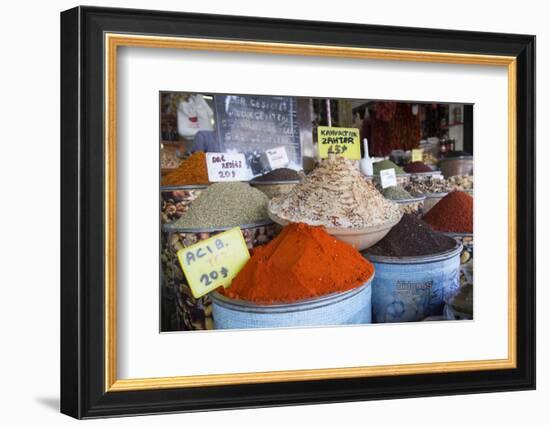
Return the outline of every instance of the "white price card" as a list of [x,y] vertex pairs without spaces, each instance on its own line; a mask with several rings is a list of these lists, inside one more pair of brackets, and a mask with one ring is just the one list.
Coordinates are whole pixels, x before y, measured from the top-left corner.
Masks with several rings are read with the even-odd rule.
[[396,186],[397,184],[395,169],[391,168],[389,169],[384,169],[380,171],[380,182],[383,189],[392,186]]
[[279,147],[267,150],[265,152],[267,156],[269,164],[272,170],[284,167],[289,164],[289,160],[286,149],[284,146]]
[[249,172],[246,163],[244,154],[240,153],[207,153],[206,158],[209,181],[214,182],[243,181],[248,180]]

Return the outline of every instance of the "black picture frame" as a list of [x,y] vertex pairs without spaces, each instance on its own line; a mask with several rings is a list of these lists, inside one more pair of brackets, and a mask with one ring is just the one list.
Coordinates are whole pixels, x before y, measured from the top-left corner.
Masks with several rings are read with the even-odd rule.
[[[305,21],[107,8],[78,7],[61,13],[61,412],[77,418],[82,418],[306,404],[535,389],[535,37],[530,35],[505,34]],[[105,254],[104,147],[104,80],[105,32],[130,33],[206,38],[407,50],[513,56],[517,58],[517,258],[517,367],[512,369],[288,382],[111,392],[105,392],[104,291]]]

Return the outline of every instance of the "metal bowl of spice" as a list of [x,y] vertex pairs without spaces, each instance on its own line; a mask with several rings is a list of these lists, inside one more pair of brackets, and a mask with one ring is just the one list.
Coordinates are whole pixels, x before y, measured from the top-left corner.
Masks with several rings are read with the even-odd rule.
[[233,226],[222,226],[207,228],[200,228],[180,227],[173,223],[168,223],[163,226],[163,230],[167,232],[190,233],[206,233],[222,232],[231,229],[235,227],[239,227],[242,229],[247,229],[256,227],[260,227],[268,225],[273,224],[273,220],[269,219],[258,220],[253,222],[241,224]]
[[[343,242],[350,244],[356,249],[361,251],[372,246],[385,237],[392,227],[398,223],[401,217],[399,214],[395,219],[380,225],[361,228],[329,227],[325,226],[324,228],[326,232]],[[280,217],[268,210],[269,217],[276,223],[285,226],[291,223],[291,222]]]
[[360,286],[350,290],[284,304],[273,304],[261,305],[248,301],[231,299],[218,292],[214,291],[210,295],[213,307],[214,329],[236,329],[327,326],[358,324],[364,324],[371,323],[371,283],[374,276]]
[[448,193],[454,190],[466,191],[473,190],[473,176],[454,176],[447,179],[439,178],[441,177],[431,176],[433,177],[422,179],[414,179],[403,188],[410,192],[418,192],[426,194],[435,193]]
[[294,169],[286,168],[278,168],[267,173],[256,177],[250,181],[250,185],[264,192],[270,199],[290,192],[296,184],[300,183],[302,174]]
[[[410,183],[411,179],[411,174],[407,173],[402,173],[404,174],[396,174],[396,182],[398,185],[403,187]],[[372,180],[376,183],[380,184],[381,183],[381,179],[379,175],[374,175]]]
[[289,193],[293,188],[296,184],[300,183],[300,180],[296,180],[292,181],[286,180],[288,181],[250,181],[250,185],[256,188],[266,194],[270,199],[275,197]]
[[203,190],[209,187],[210,186],[205,184],[203,185],[189,185],[169,186],[161,186],[160,190],[163,192],[173,191],[182,190]]
[[433,178],[439,178],[436,176],[441,176],[442,179],[442,172],[438,170],[438,171],[419,172],[415,173],[411,173],[411,181],[416,181],[427,180]]
[[462,266],[472,261],[473,259],[473,233],[444,233],[454,239],[458,242],[462,244],[463,248],[461,255],[461,264]]
[[473,233],[444,233],[458,242],[462,244],[462,251],[460,255],[460,284],[463,285],[467,283],[473,283],[473,264],[474,250]]
[[442,199],[449,193],[443,192],[441,193],[426,193],[425,196],[426,197],[424,201],[423,212],[425,214],[432,208]]
[[472,174],[473,170],[473,157],[470,155],[462,155],[458,156],[444,158],[439,161],[439,166],[445,177],[446,178],[457,175],[467,175]]
[[216,329],[231,329],[335,325],[371,323],[371,282],[374,276],[374,266],[349,245],[337,240],[321,228],[294,222],[288,226],[271,242],[254,250],[250,259],[233,280],[230,286],[212,293],[214,325]]
[[424,203],[427,196],[421,195],[422,196],[412,197],[409,199],[394,200],[399,206],[401,210],[404,214],[414,214],[418,216],[422,216],[424,209]]
[[422,214],[425,195],[416,193],[415,196],[408,192],[400,186],[391,186],[384,189],[380,189],[382,194],[388,199],[393,201],[398,204],[401,210],[404,214],[409,213],[413,213],[419,216]]

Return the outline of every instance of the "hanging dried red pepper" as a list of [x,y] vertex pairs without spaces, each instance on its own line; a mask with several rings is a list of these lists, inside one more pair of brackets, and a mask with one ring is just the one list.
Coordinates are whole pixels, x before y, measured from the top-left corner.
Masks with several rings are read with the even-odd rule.
[[412,113],[412,105],[407,103],[387,102],[376,102],[374,105],[375,112],[369,118],[364,120],[363,131],[362,137],[368,138],[369,142],[369,152],[375,156],[388,156],[392,150],[398,149],[409,150],[418,147],[421,136],[421,129],[419,116]]

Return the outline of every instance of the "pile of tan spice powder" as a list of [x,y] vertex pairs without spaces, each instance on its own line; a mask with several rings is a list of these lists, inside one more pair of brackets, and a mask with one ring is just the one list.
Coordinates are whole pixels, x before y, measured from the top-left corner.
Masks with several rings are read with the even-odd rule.
[[354,161],[338,156],[332,156],[322,161],[300,184],[294,187],[290,193],[272,199],[269,204],[270,212],[283,219],[292,222],[302,222],[315,226],[322,225],[326,227],[353,228],[357,229],[381,225],[398,221],[401,216],[400,208],[395,203],[385,199],[376,189],[373,184],[364,180]]

